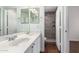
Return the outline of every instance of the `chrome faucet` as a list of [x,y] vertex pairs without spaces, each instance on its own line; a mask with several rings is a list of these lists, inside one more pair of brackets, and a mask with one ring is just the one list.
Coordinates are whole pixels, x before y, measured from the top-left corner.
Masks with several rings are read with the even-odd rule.
[[17,36],[15,35],[11,37],[9,37],[9,41],[15,40],[16,37],[17,39]]

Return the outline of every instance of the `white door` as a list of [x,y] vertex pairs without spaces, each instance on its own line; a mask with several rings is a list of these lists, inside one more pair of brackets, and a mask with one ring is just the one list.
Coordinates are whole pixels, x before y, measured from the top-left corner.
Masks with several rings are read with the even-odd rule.
[[68,32],[68,7],[64,6],[66,7],[61,7],[61,53],[68,53],[69,51],[69,45]]
[[59,52],[60,51],[61,39],[61,12],[59,7],[58,6],[56,13],[56,44],[58,48]]
[[62,53],[69,52],[69,47],[68,34],[68,12],[67,7],[58,7],[56,14],[56,43],[58,48]]
[[68,33],[69,35],[69,25],[68,12],[68,7],[64,6],[66,7],[63,7],[64,11],[64,17],[63,15],[64,19],[64,40],[63,44],[64,48],[64,53],[68,53],[69,51],[69,40],[68,35],[69,37]]

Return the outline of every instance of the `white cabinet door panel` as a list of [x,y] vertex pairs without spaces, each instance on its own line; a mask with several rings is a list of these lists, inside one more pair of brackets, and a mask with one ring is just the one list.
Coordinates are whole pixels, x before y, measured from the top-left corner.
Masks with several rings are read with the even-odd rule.
[[33,53],[33,46],[32,45],[23,53]]
[[40,38],[38,38],[33,44],[33,53],[40,53]]

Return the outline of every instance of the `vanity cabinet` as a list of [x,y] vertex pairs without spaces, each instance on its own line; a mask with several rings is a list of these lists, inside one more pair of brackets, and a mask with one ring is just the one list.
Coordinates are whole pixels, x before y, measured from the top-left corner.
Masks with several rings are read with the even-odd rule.
[[36,40],[33,44],[33,53],[40,53],[40,38],[36,39]]
[[32,53],[33,51],[33,46],[32,45],[23,53]]
[[38,37],[32,44],[25,52],[26,53],[40,53],[40,48],[41,50],[40,45],[40,37]]

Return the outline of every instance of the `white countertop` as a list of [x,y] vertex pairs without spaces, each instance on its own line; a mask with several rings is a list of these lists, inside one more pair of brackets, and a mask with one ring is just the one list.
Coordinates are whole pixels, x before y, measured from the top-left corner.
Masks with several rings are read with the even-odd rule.
[[[9,47],[11,46],[5,46],[9,43],[7,42],[8,43],[4,46],[0,46],[0,53],[24,53],[33,42],[39,37],[40,33],[37,33],[33,32],[29,34],[26,36],[30,38],[30,39],[27,43],[27,40],[24,41],[15,46]],[[19,35],[23,33],[18,33]]]

